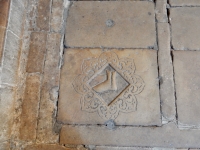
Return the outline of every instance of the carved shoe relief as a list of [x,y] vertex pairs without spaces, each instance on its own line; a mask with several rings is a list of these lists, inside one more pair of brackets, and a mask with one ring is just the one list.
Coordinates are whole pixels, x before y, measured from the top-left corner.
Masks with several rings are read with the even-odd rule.
[[80,100],[81,106],[81,110],[89,112],[98,112],[99,116],[107,120],[112,119],[114,120],[119,114],[119,112],[128,113],[136,111],[137,104],[137,100],[135,96],[136,95],[143,91],[144,85],[142,78],[135,74],[135,67],[133,59],[127,58],[123,58],[119,59],[117,55],[113,52],[109,51],[108,52],[104,52],[97,58],[93,58],[84,60],[82,66],[82,74],[78,75],[75,79],[72,84],[75,90],[82,95]]
[[103,82],[95,86],[93,89],[97,92],[101,93],[109,90],[113,90],[115,91],[117,90],[116,75],[116,71],[112,72],[108,70],[106,70],[107,76],[107,80],[106,80]]

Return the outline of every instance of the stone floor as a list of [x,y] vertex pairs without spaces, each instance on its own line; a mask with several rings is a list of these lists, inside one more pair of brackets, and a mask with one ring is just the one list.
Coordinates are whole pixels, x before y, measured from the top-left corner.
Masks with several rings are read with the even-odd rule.
[[57,0],[0,0],[0,126],[0,150],[190,150],[200,149],[200,66],[200,0],[146,0],[118,1],[79,1]]

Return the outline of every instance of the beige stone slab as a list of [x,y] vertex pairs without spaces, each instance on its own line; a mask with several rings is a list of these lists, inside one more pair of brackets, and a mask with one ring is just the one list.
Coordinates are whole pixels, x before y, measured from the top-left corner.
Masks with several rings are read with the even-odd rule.
[[30,74],[29,76],[28,74],[26,81],[26,85],[22,107],[21,119],[20,134],[20,139],[23,140],[28,141],[35,140],[36,136],[36,132],[38,115],[39,106],[40,94],[40,75],[36,74]]
[[176,112],[175,104],[174,87],[173,70],[171,54],[170,39],[170,33],[169,24],[167,23],[159,23],[157,24],[158,36],[158,60],[159,68],[160,88],[160,93],[161,103],[162,113],[163,117],[167,120],[172,120],[175,118]]
[[97,145],[96,150],[151,150],[151,148],[147,148],[137,147],[118,147],[104,146],[98,146]]
[[31,145],[27,146],[24,150],[71,150],[67,148],[59,145],[51,144],[39,144],[37,145]]
[[50,33],[49,35],[48,33],[47,44],[47,51],[45,64],[44,69],[44,73],[42,87],[41,94],[40,109],[38,122],[37,137],[37,142],[40,143],[54,143],[58,142],[58,134],[55,128],[54,128],[56,120],[56,117],[57,105],[59,85],[59,81],[60,75],[59,77],[60,70],[59,66],[60,56],[60,51],[61,35],[57,33]]
[[192,125],[199,126],[200,124],[200,119],[199,121],[200,114],[199,110],[200,106],[200,102],[199,99],[200,95],[199,91],[200,87],[200,52],[198,51],[175,51],[173,52],[174,58],[174,66],[175,74],[176,92],[177,100],[178,120],[181,126],[182,125]]
[[64,9],[63,5],[64,1],[62,0],[53,0],[52,3],[52,7],[51,16],[50,25],[51,31],[56,32],[60,32],[63,24],[63,15]]
[[42,73],[43,69],[45,55],[46,51],[46,47],[47,35],[45,32],[32,32],[31,34],[30,41],[29,52],[27,64],[26,71],[30,73],[34,72],[38,72]]
[[154,48],[156,41],[155,26],[155,22],[154,3],[146,1],[112,1],[92,2],[80,1],[78,2],[74,2],[73,5],[69,8],[69,12],[67,20],[66,29],[66,38],[65,42],[66,46],[75,47],[106,47],[129,48]]
[[157,0],[156,3],[156,18],[157,22],[168,22],[167,11],[166,4],[167,6],[167,0]]
[[[104,124],[104,122],[110,119],[114,119],[117,125],[160,125],[160,104],[158,80],[157,59],[157,50],[131,50],[131,49],[102,51],[101,49],[65,49],[64,60],[64,64],[62,68],[61,73],[58,113],[58,121],[69,124]],[[117,76],[113,75],[111,79],[108,78],[109,66],[113,68],[110,72],[115,72]],[[109,104],[105,101],[110,98],[110,95],[114,96],[113,101]],[[122,86],[125,82],[123,80],[127,80],[128,86],[121,90]],[[102,86],[104,91],[98,91],[97,87]],[[112,88],[111,82],[116,84],[116,89]],[[91,83],[95,85],[95,86],[89,84]],[[122,93],[118,93],[119,90]]]
[[15,85],[16,83],[18,67],[18,62],[20,51],[20,44],[21,40],[14,34],[10,31],[7,31],[5,39],[3,55],[2,62],[2,73],[1,82],[4,84]]
[[198,7],[181,7],[179,8],[171,8],[170,11],[170,17],[172,36],[172,45],[175,50],[200,50],[200,25],[199,27],[200,21],[199,15],[200,13],[200,8]]
[[36,21],[36,25],[38,29],[38,30],[43,31],[41,30],[48,31],[49,31],[49,27],[50,25],[49,20],[50,22],[50,17],[51,7],[50,9],[51,4],[51,0],[38,0],[37,11]]
[[198,0],[169,0],[170,5],[173,6],[200,6],[200,1]]
[[101,126],[77,126],[69,125],[63,126],[62,131],[61,129],[60,143],[63,144],[83,144],[83,143],[87,145],[101,145],[124,146],[128,146],[151,147],[158,147],[175,148],[184,147],[186,148],[191,147],[196,148],[200,147],[199,139],[200,137],[200,131],[198,130],[181,130],[176,127],[173,123],[168,123],[170,124],[165,125],[162,127],[118,127],[114,130],[109,130],[105,127]]

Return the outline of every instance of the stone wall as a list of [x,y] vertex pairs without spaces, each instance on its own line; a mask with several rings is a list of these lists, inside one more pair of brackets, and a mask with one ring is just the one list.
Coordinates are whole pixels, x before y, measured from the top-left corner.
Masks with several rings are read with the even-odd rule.
[[199,0],[154,0],[112,1],[78,1],[56,0],[0,0],[0,7],[0,64],[0,92],[1,96],[0,103],[0,150],[71,150],[75,149],[82,150],[158,150],[189,149],[200,148],[199,140],[200,136],[199,107],[199,88],[200,82],[199,73],[199,51],[200,47],[199,40],[200,36],[199,17],[200,12],[199,5]]

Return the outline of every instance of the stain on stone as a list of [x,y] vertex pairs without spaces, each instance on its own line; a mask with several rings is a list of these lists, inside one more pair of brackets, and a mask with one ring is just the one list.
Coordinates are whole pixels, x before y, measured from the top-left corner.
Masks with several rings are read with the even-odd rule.
[[110,130],[114,130],[116,126],[115,127],[115,123],[114,120],[110,119],[112,120],[109,120],[105,122],[105,126]]
[[106,21],[106,26],[108,27],[112,27],[116,24],[115,23],[113,20],[109,19]]

